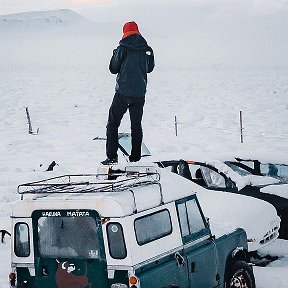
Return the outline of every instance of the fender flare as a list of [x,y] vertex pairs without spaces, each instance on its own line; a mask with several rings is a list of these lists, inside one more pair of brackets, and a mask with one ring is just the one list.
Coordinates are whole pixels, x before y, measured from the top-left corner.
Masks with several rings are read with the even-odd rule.
[[242,260],[247,262],[248,264],[249,262],[249,256],[248,252],[244,247],[240,246],[241,247],[236,247],[231,253],[232,262],[239,260]]

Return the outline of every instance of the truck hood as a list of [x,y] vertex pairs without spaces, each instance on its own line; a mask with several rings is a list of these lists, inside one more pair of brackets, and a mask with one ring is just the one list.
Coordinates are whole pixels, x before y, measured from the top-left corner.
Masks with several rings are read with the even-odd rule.
[[254,239],[249,245],[249,250],[252,251],[256,250],[261,247],[260,242],[265,235],[277,227],[277,232],[280,226],[280,219],[277,215],[276,209],[269,203],[265,201],[242,195],[229,193],[221,191],[215,191],[202,189],[196,193],[199,200],[205,216],[210,219],[210,227],[213,234],[218,237],[222,235],[230,232],[239,227],[243,228],[247,234],[247,239]]

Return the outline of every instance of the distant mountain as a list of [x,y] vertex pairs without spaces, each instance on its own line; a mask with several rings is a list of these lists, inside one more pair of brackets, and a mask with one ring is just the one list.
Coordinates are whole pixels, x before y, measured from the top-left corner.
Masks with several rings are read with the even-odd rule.
[[118,44],[118,40],[121,36],[121,27],[112,23],[100,23],[92,21],[71,10],[65,9],[60,10],[27,12],[5,15],[0,15],[0,39],[1,47],[0,60],[1,66],[4,62],[11,66],[11,63],[20,64],[49,64],[64,63],[68,64],[73,63],[91,63],[90,55],[93,55],[93,60],[97,63],[103,63],[105,66],[110,59],[112,49]]
[[27,24],[31,25],[67,25],[84,24],[88,24],[92,25],[95,24],[94,22],[69,9],[60,9],[62,10],[42,11],[36,11],[19,13],[4,15],[0,15],[0,25],[10,25],[19,26]]
[[108,37],[113,35],[120,36],[121,34],[121,26],[114,23],[102,23],[94,22],[83,16],[69,9],[59,9],[61,10],[43,11],[34,11],[11,14],[4,15],[0,15],[0,36],[13,34],[15,39],[15,33],[17,34],[16,38],[31,37],[39,37],[43,36],[45,37],[52,36],[57,37],[68,36],[72,37],[81,35],[84,36],[101,36]]

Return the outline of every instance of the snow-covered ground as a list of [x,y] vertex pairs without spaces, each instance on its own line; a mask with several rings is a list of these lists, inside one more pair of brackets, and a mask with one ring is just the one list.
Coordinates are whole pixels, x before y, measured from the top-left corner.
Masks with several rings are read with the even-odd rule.
[[[86,24],[71,37],[71,26],[65,27],[59,32],[59,21],[45,22],[58,27],[49,28],[48,34],[31,29],[31,21],[27,24],[27,14],[24,23],[29,32],[23,35],[23,25],[14,22],[9,26],[7,17],[0,17],[0,119],[1,123],[0,130],[1,143],[0,150],[0,229],[6,229],[11,232],[9,216],[13,205],[18,198],[17,185],[37,179],[46,178],[66,173],[75,173],[96,172],[99,162],[105,158],[105,141],[92,141],[95,136],[104,136],[108,110],[114,93],[115,77],[108,70],[108,65],[112,51],[117,45],[119,39],[93,35],[86,31],[95,31],[90,22],[82,36],[80,32]],[[256,67],[217,65],[196,66],[182,58],[175,65],[161,54],[161,45],[147,35],[148,42],[155,48],[156,66],[155,71],[150,75],[143,120],[144,138],[154,157],[162,160],[183,158],[194,159],[229,159],[238,156],[275,162],[287,162],[288,142],[288,69],[277,67]],[[265,268],[255,267],[257,288],[286,288],[288,265],[288,241],[278,240],[262,252],[282,257]],[[0,271],[0,287],[7,288],[7,276],[10,270],[10,240],[8,236],[4,244],[0,243],[0,256],[2,260]],[[240,144],[239,121],[239,110],[243,111],[244,143]],[[28,134],[28,128],[25,107],[29,108],[33,131],[39,133],[34,135]],[[126,132],[130,130],[129,116],[125,115],[119,132]],[[45,171],[53,160],[58,164],[52,172]],[[175,115],[177,119],[178,136],[175,135]]]
[[288,256],[288,245],[286,240],[277,239],[275,242],[259,251],[263,256],[268,254],[272,256],[277,256],[280,258],[273,262],[266,267],[258,267],[254,266],[254,272],[256,280],[257,288],[264,288],[269,287],[278,288],[287,287]]

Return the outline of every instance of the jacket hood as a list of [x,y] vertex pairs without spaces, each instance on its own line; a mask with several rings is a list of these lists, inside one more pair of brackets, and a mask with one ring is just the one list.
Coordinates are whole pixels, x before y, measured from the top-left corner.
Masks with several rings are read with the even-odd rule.
[[137,34],[134,34],[124,38],[119,42],[120,46],[123,46],[127,48],[127,49],[138,50],[143,50],[147,49],[148,45],[146,41],[141,35]]
[[127,22],[123,27],[123,35],[122,39],[123,39],[133,34],[140,34],[139,29],[137,23],[133,21],[134,22]]

